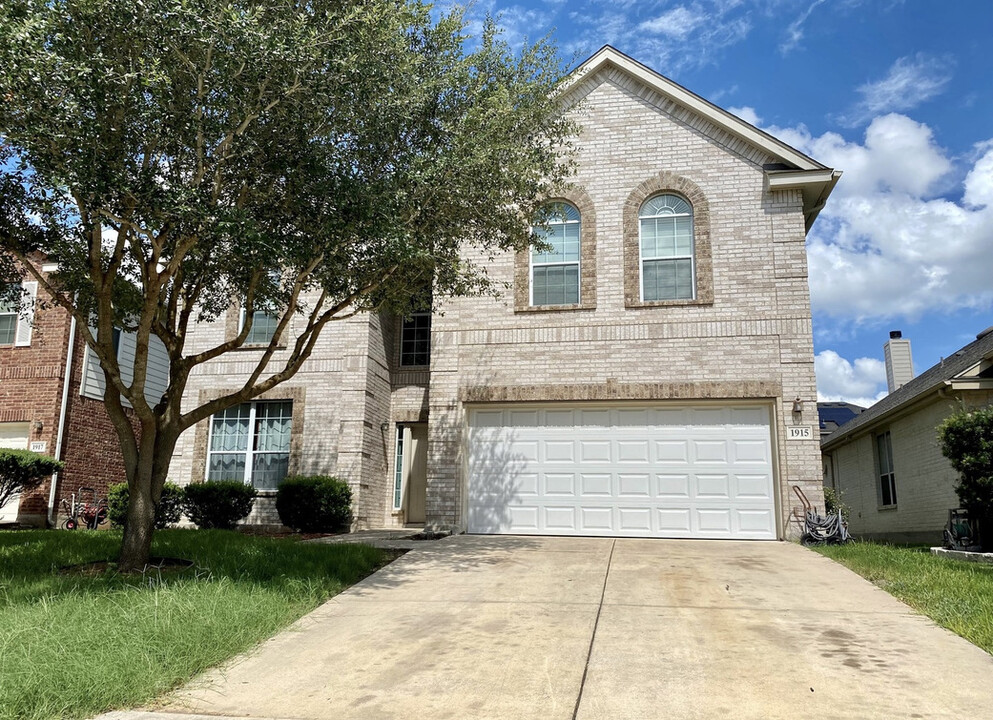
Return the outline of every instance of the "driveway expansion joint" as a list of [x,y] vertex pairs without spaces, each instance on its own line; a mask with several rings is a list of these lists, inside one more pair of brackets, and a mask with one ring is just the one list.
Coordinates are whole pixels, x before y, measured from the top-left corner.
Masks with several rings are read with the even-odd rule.
[[576,720],[580,707],[587,678],[589,666],[601,613],[603,608],[609,574],[615,546],[617,541],[612,539],[603,581],[600,599],[594,622],[593,630],[591,634],[589,646],[584,666],[580,687],[572,716],[572,720]]

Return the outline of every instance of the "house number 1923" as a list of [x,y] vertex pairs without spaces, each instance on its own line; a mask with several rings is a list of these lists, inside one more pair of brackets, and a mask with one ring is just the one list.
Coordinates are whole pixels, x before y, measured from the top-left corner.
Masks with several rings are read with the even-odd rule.
[[810,427],[802,426],[800,427],[787,427],[787,439],[808,439],[812,437],[812,432]]

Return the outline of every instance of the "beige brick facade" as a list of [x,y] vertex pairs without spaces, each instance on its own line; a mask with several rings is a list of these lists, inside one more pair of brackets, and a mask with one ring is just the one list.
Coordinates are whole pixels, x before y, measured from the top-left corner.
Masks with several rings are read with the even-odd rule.
[[[362,316],[328,327],[312,357],[286,388],[306,388],[305,408],[293,407],[304,428],[293,467],[299,471],[337,474],[349,480],[354,491],[358,527],[394,526],[405,521],[392,505],[396,424],[428,421],[427,525],[466,528],[466,407],[488,402],[515,400],[761,401],[772,409],[781,528],[792,507],[790,485],[798,483],[813,500],[822,505],[820,456],[816,429],[806,441],[785,439],[793,398],[804,400],[803,424],[816,428],[816,396],[805,248],[805,200],[800,189],[769,190],[766,166],[784,160],[652,89],[630,73],[609,65],[581,76],[570,92],[575,118],[582,124],[575,188],[563,196],[582,212],[580,304],[537,311],[529,308],[529,272],[526,252],[485,260],[491,279],[514,288],[500,298],[435,299],[429,369],[398,368],[398,321]],[[693,300],[647,303],[640,301],[637,212],[641,202],[661,190],[680,194],[694,206],[697,290]],[[246,350],[214,362],[192,381],[191,399],[204,390],[233,387],[247,375],[258,350]],[[202,463],[195,462],[195,432],[185,434],[173,463],[173,477],[182,483],[202,479]],[[195,333],[198,346],[221,342],[231,322],[223,318]]]

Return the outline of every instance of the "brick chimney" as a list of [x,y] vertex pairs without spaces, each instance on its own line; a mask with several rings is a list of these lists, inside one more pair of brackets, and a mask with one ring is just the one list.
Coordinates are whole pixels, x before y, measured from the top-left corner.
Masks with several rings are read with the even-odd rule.
[[888,391],[892,393],[911,380],[914,376],[910,341],[902,338],[902,331],[896,330],[890,332],[888,342],[883,345],[888,387]]

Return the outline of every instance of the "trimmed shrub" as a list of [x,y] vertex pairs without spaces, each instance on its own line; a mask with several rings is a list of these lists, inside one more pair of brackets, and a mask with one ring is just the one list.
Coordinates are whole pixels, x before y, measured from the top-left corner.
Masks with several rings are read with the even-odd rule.
[[842,501],[841,496],[842,494],[831,487],[825,485],[824,489],[825,505],[825,514],[829,514],[840,513],[842,519],[848,521],[850,510],[849,506]]
[[961,410],[945,419],[938,427],[938,438],[943,455],[950,460],[952,466],[959,474],[959,481],[955,489],[962,507],[968,511],[970,519],[979,522],[981,539],[984,550],[993,549],[993,405],[971,411]]
[[[162,529],[179,522],[181,516],[184,497],[184,489],[177,485],[168,482],[164,484],[160,501],[156,508],[155,519],[155,529]],[[119,528],[123,527],[126,517],[129,499],[128,483],[121,483],[110,486],[108,493],[109,517],[112,527]]]
[[289,527],[301,532],[329,532],[347,530],[352,520],[351,505],[352,491],[346,482],[338,478],[327,476],[291,476],[284,479],[277,492],[276,507],[281,521]]
[[15,494],[38,487],[44,479],[64,467],[62,463],[49,456],[26,450],[0,449],[0,507],[3,507]]
[[238,522],[246,517],[251,510],[258,492],[254,488],[237,481],[210,481],[202,483],[194,483],[185,488],[183,504],[183,512],[201,529],[233,529]]

